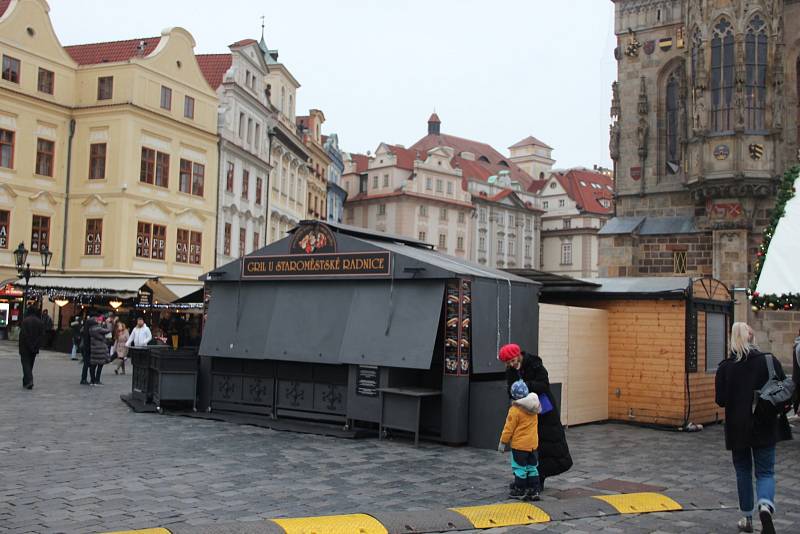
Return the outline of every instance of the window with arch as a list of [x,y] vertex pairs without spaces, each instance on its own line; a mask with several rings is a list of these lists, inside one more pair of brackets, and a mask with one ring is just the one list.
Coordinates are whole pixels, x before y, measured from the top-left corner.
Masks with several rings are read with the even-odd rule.
[[711,128],[714,132],[733,130],[733,99],[735,80],[735,43],[733,25],[723,17],[714,28],[711,44],[712,59],[711,66],[711,89],[712,107]]
[[280,111],[284,113],[284,114],[288,114],[285,107],[286,93],[285,87],[281,87]]
[[700,71],[700,63],[705,58],[701,57],[702,37],[699,27],[695,29],[692,35],[691,64],[691,74],[693,82],[697,85],[697,76]]
[[764,128],[764,114],[766,98],[767,50],[767,42],[766,24],[760,15],[755,15],[748,24],[745,41],[746,87],[745,99],[746,105],[745,124],[747,129],[760,130]]
[[680,133],[680,104],[682,85],[682,72],[683,66],[681,65],[673,70],[669,75],[666,82],[664,119],[665,131],[665,172],[668,174],[677,174],[680,168],[681,162]]
[[294,117],[293,116],[293,97],[290,93],[288,103],[288,108],[286,111],[287,116],[290,118]]

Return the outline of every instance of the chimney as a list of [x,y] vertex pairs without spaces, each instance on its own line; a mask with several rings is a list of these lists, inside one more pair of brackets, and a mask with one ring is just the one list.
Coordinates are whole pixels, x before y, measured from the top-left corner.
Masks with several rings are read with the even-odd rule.
[[434,112],[428,120],[428,135],[440,135],[440,128],[441,122],[437,114]]

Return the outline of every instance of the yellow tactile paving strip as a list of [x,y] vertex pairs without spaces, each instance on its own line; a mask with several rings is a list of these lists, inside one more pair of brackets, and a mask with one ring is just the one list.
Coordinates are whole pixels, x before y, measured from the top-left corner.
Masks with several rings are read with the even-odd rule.
[[627,494],[596,496],[594,498],[607,502],[622,514],[636,514],[653,512],[676,511],[683,509],[681,505],[672,499],[664,495],[656,493],[636,493],[632,494]]
[[271,520],[284,529],[287,534],[388,534],[386,528],[377,520],[367,514],[349,514],[300,518],[280,519]]
[[550,518],[548,514],[534,505],[526,503],[508,503],[456,508],[450,509],[464,516],[477,528],[490,528],[550,522]]

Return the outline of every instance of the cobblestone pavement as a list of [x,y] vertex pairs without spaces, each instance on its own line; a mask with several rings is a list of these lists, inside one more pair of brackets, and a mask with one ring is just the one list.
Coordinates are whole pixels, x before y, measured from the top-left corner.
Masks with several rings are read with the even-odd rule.
[[[34,390],[22,390],[20,363],[13,343],[0,342],[0,533],[55,532],[86,533],[181,524],[185,525],[384,510],[425,510],[504,501],[509,477],[508,456],[491,451],[423,444],[417,450],[406,441],[350,440],[306,435],[183,417],[133,413],[118,398],[130,389],[130,375],[118,376],[104,369],[105,388],[79,386],[79,365],[60,354],[44,353],[36,360]],[[704,489],[722,495],[732,506],[736,504],[734,475],[728,454],[723,450],[721,426],[690,435],[607,423],[569,429],[567,434],[576,464],[568,474],[549,480],[545,499],[604,493],[591,485],[612,478],[678,490]],[[604,517],[490,531],[494,532],[735,532],[736,510]],[[779,445],[777,526],[780,532],[800,532],[800,441]]]

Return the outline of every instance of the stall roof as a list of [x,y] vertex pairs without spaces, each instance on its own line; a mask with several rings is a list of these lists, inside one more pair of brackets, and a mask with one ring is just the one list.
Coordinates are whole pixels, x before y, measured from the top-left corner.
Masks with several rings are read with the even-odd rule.
[[[416,239],[371,229],[370,229],[326,221],[325,224],[339,233],[370,239],[378,239],[382,241],[390,241],[432,249],[434,245]],[[318,221],[301,221],[300,225],[315,223]],[[300,227],[298,226],[288,231],[292,233]]]
[[601,286],[592,279],[580,279],[548,272],[531,269],[506,269],[505,271],[510,273],[542,284],[542,292],[553,291],[558,291],[565,287],[572,288],[588,288],[597,287]]
[[620,235],[625,234],[654,235],[687,234],[695,233],[699,232],[693,217],[678,216],[672,217],[647,217],[640,216],[636,217],[615,217],[609,220],[605,225],[598,233],[598,235]]
[[619,277],[615,278],[580,278],[579,281],[591,284],[590,286],[563,286],[558,290],[550,291],[549,294],[555,294],[588,297],[596,296],[607,297],[645,297],[662,298],[666,297],[679,298],[685,295],[693,280],[689,277]]
[[185,297],[203,289],[203,284],[185,284],[167,283],[163,285],[175,294],[178,300],[182,299]]

